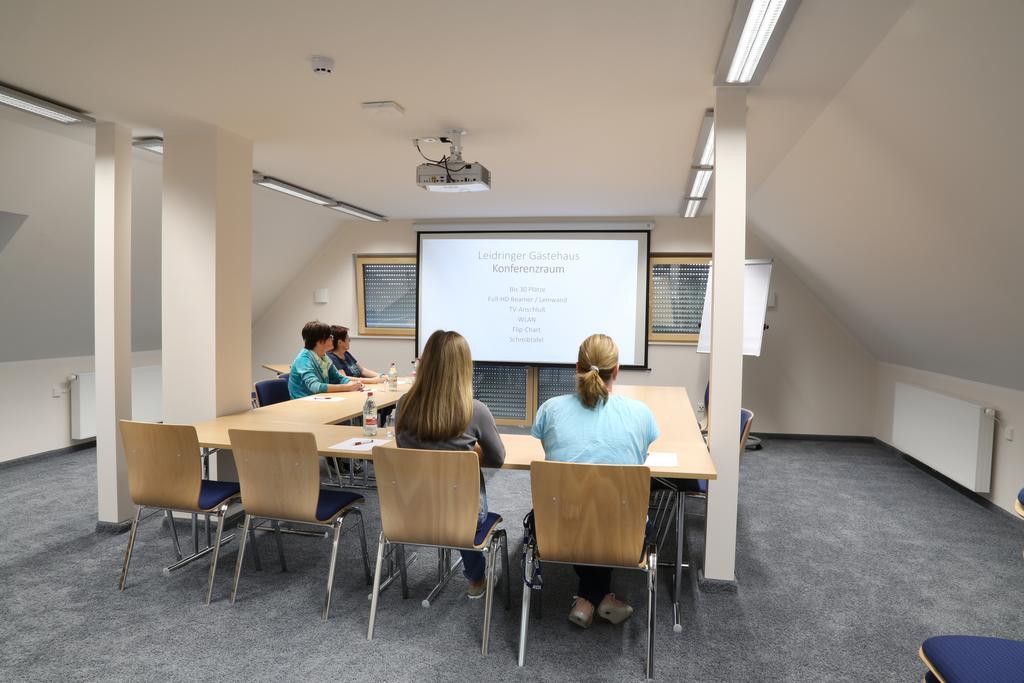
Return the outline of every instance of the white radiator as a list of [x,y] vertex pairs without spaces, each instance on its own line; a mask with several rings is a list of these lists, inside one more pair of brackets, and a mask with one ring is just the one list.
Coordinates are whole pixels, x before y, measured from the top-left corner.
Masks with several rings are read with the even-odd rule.
[[[156,422],[163,421],[162,403],[162,379],[161,366],[145,366],[132,368],[132,419]],[[76,440],[96,437],[95,412],[95,373],[77,373],[70,382],[71,408],[71,437]]]
[[893,419],[893,446],[924,464],[975,492],[988,492],[990,488],[995,416],[994,409],[968,402],[916,386],[897,382],[895,388]]

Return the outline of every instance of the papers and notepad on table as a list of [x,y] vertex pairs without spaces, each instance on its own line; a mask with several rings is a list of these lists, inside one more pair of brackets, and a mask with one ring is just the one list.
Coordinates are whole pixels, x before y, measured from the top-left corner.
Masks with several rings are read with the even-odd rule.
[[678,467],[678,457],[676,452],[650,452],[647,457],[644,464],[649,467]]
[[393,440],[392,438],[382,437],[354,437],[342,442],[336,443],[329,448],[335,450],[360,451],[370,452],[374,446],[386,444]]
[[327,401],[341,401],[347,398],[343,396],[338,396],[327,394],[316,394],[310,396],[304,397],[299,400]]

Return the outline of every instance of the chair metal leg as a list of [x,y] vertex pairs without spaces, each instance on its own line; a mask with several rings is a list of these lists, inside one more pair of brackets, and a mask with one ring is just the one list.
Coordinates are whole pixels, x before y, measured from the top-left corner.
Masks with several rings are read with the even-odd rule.
[[648,556],[648,626],[647,649],[647,659],[646,674],[648,679],[653,679],[654,675],[654,651],[656,616],[657,565],[657,552],[651,551]]
[[500,530],[501,538],[501,544],[503,551],[503,569],[506,591],[506,603],[505,607],[506,611],[511,610],[511,570],[509,562],[508,544],[507,535],[504,530]]
[[216,537],[209,574],[208,585],[208,590],[205,603],[209,605],[211,601],[215,575],[223,533],[223,529],[228,505],[223,503],[218,510],[217,515],[217,526]]
[[492,535],[485,557],[485,567],[486,583],[485,592],[484,619],[482,645],[482,655],[487,655],[488,651],[490,625],[493,602],[494,584],[495,563],[497,559],[498,541],[496,537]]
[[680,599],[683,563],[683,547],[685,539],[685,517],[684,513],[685,503],[685,495],[680,487],[676,493],[676,544],[675,555],[676,565],[674,574],[673,593],[673,631],[678,633],[682,631],[680,615]]
[[197,555],[200,551],[199,542],[198,519],[198,515],[196,513],[192,513],[191,525],[193,545],[193,553]]
[[279,522],[275,520],[271,523],[274,529],[274,533],[278,550],[281,567],[281,572],[287,572],[287,568],[284,551],[282,538],[282,534]]
[[384,549],[385,539],[383,531],[380,531],[379,538],[376,563],[371,598],[371,603],[367,636],[367,640],[372,640],[374,628],[380,588],[381,571],[384,560]]
[[365,526],[361,510],[353,508],[352,512],[358,516],[358,531],[362,554],[367,585],[372,584],[372,576],[369,562],[365,531]]
[[119,580],[119,590],[124,590],[134,544],[141,515],[143,510],[143,506],[136,506],[136,513],[132,523],[128,544],[123,563],[122,571]]
[[344,516],[339,516],[334,523],[334,533],[327,583],[323,616],[325,622],[328,618],[332,593],[333,583],[336,565],[338,548],[343,524],[344,520]]
[[174,522],[173,512],[170,510],[165,510],[165,516],[168,522],[170,529],[177,559],[181,560],[183,557],[180,546],[179,540]]
[[258,571],[262,571],[262,564],[259,556],[257,542],[256,544],[255,525],[252,521],[250,516],[246,514],[246,518],[248,525],[248,530],[249,540],[252,545],[252,555],[255,569]]
[[211,522],[210,515],[206,513],[205,518],[205,525],[206,543],[207,547],[212,546],[211,529]]
[[532,590],[530,584],[533,580],[533,552],[532,547],[527,546],[524,561],[524,572],[521,619],[518,658],[518,666],[523,667],[524,665],[531,597]]
[[251,525],[252,515],[246,514],[243,525],[234,575],[232,587],[229,600],[232,605],[235,602],[247,541],[251,535],[254,535]]

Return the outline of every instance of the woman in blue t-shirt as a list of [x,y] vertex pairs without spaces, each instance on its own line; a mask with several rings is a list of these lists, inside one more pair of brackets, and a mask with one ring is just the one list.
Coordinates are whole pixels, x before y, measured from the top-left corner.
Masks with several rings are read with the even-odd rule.
[[[531,433],[543,442],[546,460],[586,463],[643,465],[650,444],[658,438],[659,430],[650,409],[642,402],[610,394],[619,370],[617,346],[611,338],[602,334],[595,334],[584,340],[579,349],[577,364],[577,393],[552,398],[545,402],[538,411]],[[595,610],[602,617],[617,625],[632,615],[633,608],[610,593],[611,569],[591,566],[573,566],[579,578],[578,595],[571,607],[568,618],[573,623],[586,629],[591,624]]]

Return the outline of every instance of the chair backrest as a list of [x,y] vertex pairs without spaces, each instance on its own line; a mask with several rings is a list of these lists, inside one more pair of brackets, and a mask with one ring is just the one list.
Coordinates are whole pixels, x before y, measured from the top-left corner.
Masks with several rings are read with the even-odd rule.
[[259,406],[267,406],[290,400],[287,377],[280,377],[277,379],[263,380],[255,384],[257,399]]
[[531,463],[531,483],[538,551],[542,560],[612,566],[636,567],[642,555],[650,493],[650,470],[647,466],[589,464],[541,461]]
[[197,511],[201,484],[201,454],[195,427],[188,425],[179,425],[120,420],[120,428],[128,471],[129,491],[132,499],[137,505]]
[[387,539],[394,542],[468,548],[473,548],[479,510],[480,473],[478,455],[472,451],[436,451],[378,446],[373,449],[373,460],[377,481],[382,526]]
[[747,409],[741,409],[740,420],[740,446],[741,454],[744,449],[752,426],[753,416],[753,412]]
[[310,433],[229,429],[229,437],[239,477],[242,499],[246,512],[252,515],[299,521],[317,522],[316,511],[320,490],[320,464],[315,437]]

